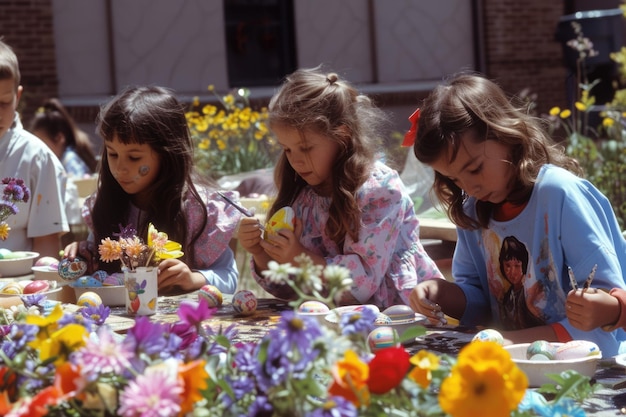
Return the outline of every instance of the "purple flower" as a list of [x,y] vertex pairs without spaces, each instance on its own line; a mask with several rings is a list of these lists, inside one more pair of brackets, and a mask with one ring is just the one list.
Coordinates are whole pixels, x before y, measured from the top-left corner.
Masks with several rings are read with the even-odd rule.
[[266,396],[258,395],[253,403],[250,408],[248,413],[248,417],[271,417],[273,414],[273,408],[271,404]]
[[330,397],[322,407],[315,410],[308,416],[312,417],[357,417],[357,410],[353,404],[349,401],[343,397],[338,396]]
[[137,235],[137,230],[131,225],[126,226],[126,227],[122,226],[122,224],[118,224],[118,225],[120,232],[118,233],[113,233],[113,236],[118,238],[125,239],[132,238]]
[[46,294],[36,293],[34,294],[29,294],[21,295],[21,299],[25,306],[27,308],[32,306],[43,307],[42,302],[46,300]]
[[360,311],[349,312],[341,315],[340,324],[343,335],[359,335],[357,334],[367,335],[374,329],[377,316],[377,312],[367,306],[366,306]]
[[206,298],[200,297],[198,301],[186,300],[182,301],[179,307],[178,314],[181,321],[192,327],[198,328],[203,321],[211,318],[216,310],[216,308],[209,308]]
[[25,203],[29,201],[30,195],[30,190],[25,185],[24,181],[21,179],[7,177],[2,180],[2,183],[6,185],[3,192],[3,199],[7,201],[23,202]]
[[103,325],[106,320],[110,314],[110,308],[105,305],[100,305],[98,306],[87,306],[80,309],[80,314],[84,317],[92,320],[95,324],[99,326]]
[[0,348],[8,358],[13,359],[16,354],[23,350],[30,341],[34,340],[39,330],[38,326],[25,324],[18,324],[14,323],[4,327],[7,336],[0,339]]
[[138,375],[136,379],[130,381],[128,385],[121,394],[119,399],[120,403],[119,414],[123,417],[166,417],[179,415],[180,409],[180,396],[183,390],[181,386],[177,384],[177,380],[164,369],[154,370],[148,369],[145,374]]
[[128,349],[136,352],[136,354],[145,353],[150,356],[159,355],[162,350],[164,350],[168,343],[164,336],[166,332],[166,327],[164,324],[151,322],[147,317],[143,316],[136,319],[134,327],[128,331],[123,343],[127,345]]

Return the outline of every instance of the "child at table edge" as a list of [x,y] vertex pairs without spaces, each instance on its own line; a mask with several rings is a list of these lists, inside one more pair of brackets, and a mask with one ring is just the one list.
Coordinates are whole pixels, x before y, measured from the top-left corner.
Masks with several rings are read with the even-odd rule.
[[[171,90],[156,86],[127,87],[105,105],[98,116],[98,134],[104,139],[97,191],[86,199],[83,209],[83,216],[90,230],[88,241],[72,243],[65,249],[64,257],[71,258],[78,255],[87,260],[90,272],[99,269],[112,273],[121,270],[120,262],[106,263],[99,258],[98,247],[103,238],[115,239],[121,228],[132,227],[145,242],[149,222],[159,231],[167,233],[169,239],[180,243],[184,254],[182,258],[161,260],[158,266],[159,294],[165,295],[197,290],[208,283],[225,293],[234,293],[237,287],[238,271],[233,252],[229,246],[241,214],[218,195],[215,184],[197,177],[193,169],[193,145],[182,105]],[[227,192],[232,200],[238,200],[236,193]]]
[[[568,266],[572,267],[580,287],[596,263],[598,267],[594,284],[610,288],[624,288],[624,272],[626,268],[626,245],[610,202],[589,182],[574,174],[582,174],[578,164],[551,140],[540,124],[523,110],[515,106],[497,84],[479,74],[459,74],[433,90],[412,118],[414,125],[410,132],[415,141],[414,148],[417,159],[435,169],[434,190],[457,226],[458,238],[451,268],[455,282],[431,280],[418,284],[411,296],[411,306],[435,323],[444,321],[444,314],[460,319],[461,324],[472,326],[478,325],[501,329],[507,343],[520,343],[541,340],[565,342],[574,339],[590,340],[599,346],[606,358],[626,351],[626,334],[621,328],[608,333],[598,329],[582,331],[571,324],[566,315],[566,298],[570,288]],[[501,308],[511,308],[502,301],[507,287],[499,267],[499,254],[503,239],[513,234],[529,251],[528,273],[524,277],[525,305],[544,325],[507,329],[511,323],[502,321]]]
[[334,73],[325,73],[320,68],[300,69],[288,76],[269,104],[269,125],[283,149],[275,169],[275,180],[279,192],[267,218],[283,207],[289,206],[294,210],[296,221],[295,231],[284,229],[277,235],[262,239],[258,222],[254,219],[242,218],[239,229],[239,240],[243,248],[252,254],[251,269],[253,276],[262,288],[278,298],[293,299],[292,288],[283,283],[278,284],[260,275],[270,262],[297,264],[296,257],[305,252],[317,265],[339,265],[347,268],[353,280],[352,288],[335,301],[339,304],[374,304],[383,308],[396,304],[407,304],[409,293],[418,281],[429,279],[443,279],[443,275],[424,249],[419,239],[419,224],[412,201],[396,172],[378,160],[379,128],[387,116],[372,101]]

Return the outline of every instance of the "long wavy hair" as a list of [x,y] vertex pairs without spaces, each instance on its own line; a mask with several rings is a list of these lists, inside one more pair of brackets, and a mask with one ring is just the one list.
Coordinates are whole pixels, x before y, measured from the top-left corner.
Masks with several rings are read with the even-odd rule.
[[[148,207],[141,207],[148,213],[137,226],[139,236],[146,237],[149,221],[159,230],[167,233],[169,238],[182,244],[185,256],[181,259],[189,265],[193,265],[193,251],[185,249],[187,238],[187,221],[185,213],[186,193],[190,192],[193,199],[197,200],[204,213],[202,217],[204,224],[194,226],[195,232],[189,241],[191,246],[199,237],[207,222],[207,209],[193,182],[198,180],[193,173],[193,146],[184,112],[184,108],[171,91],[161,87],[149,86],[127,88],[102,108],[98,117],[97,131],[105,142],[110,141],[115,137],[123,144],[147,144],[160,158],[160,170],[155,182],[149,186],[150,203]],[[120,225],[126,227],[127,218],[131,205],[131,196],[124,191],[113,176],[109,168],[106,149],[103,147],[99,177],[99,184],[92,215],[96,242],[103,238],[110,237],[119,232]],[[108,265],[101,262],[100,266],[106,270]]]
[[[576,160],[566,155],[563,147],[551,139],[542,121],[530,114],[524,106],[516,104],[497,84],[481,75],[472,73],[462,73],[454,76],[444,85],[437,86],[422,103],[414,148],[417,159],[426,164],[431,164],[449,152],[453,162],[461,145],[461,136],[472,129],[479,141],[493,140],[508,146],[511,151],[511,162],[515,172],[511,192],[506,200],[514,204],[522,204],[528,201],[540,169],[545,164],[555,164],[580,176],[584,174]],[[487,227],[494,208],[494,203],[476,201],[477,220],[468,216],[463,209],[467,194],[447,177],[435,172],[433,191],[446,210],[451,220],[460,227],[471,229]]]
[[[326,232],[340,248],[348,234],[353,240],[358,240],[361,224],[361,215],[356,198],[357,191],[368,178],[380,147],[380,129],[385,125],[386,119],[384,112],[375,106],[368,97],[359,93],[348,81],[340,80],[338,74],[322,72],[321,67],[309,69],[300,69],[288,76],[269,103],[269,127],[279,125],[295,128],[306,144],[305,132],[312,132],[325,136],[340,145],[340,150],[333,165],[331,201]],[[279,209],[292,203],[307,183],[297,175],[282,152],[275,168],[275,180],[278,191],[276,199],[268,214],[270,216]]]

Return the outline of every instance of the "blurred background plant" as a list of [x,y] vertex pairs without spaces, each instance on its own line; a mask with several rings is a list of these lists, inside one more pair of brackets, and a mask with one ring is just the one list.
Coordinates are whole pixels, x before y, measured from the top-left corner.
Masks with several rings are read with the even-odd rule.
[[[565,133],[566,151],[569,155],[577,159],[584,170],[587,178],[609,199],[623,231],[626,227],[626,90],[617,90],[612,102],[598,107],[592,91],[600,80],[589,81],[587,75],[585,61],[597,54],[591,41],[585,37],[578,22],[571,22],[577,37],[566,43],[578,53],[576,76],[576,97],[571,109],[552,108],[546,117],[551,131],[554,135],[560,129]],[[626,81],[626,48],[622,47],[621,51],[611,54],[611,58],[621,67],[620,72]],[[595,127],[590,122],[594,113],[599,113],[601,121]],[[626,8],[622,5],[622,10],[626,12]]]
[[207,88],[219,101],[215,104],[201,104],[197,96],[193,101],[186,115],[187,121],[195,147],[194,157],[196,168],[201,174],[209,176],[217,180],[223,176],[272,167],[280,151],[278,144],[269,132],[267,124],[268,115],[265,107],[255,111],[250,104],[250,91],[246,88],[238,88],[223,96],[219,95],[212,85]]

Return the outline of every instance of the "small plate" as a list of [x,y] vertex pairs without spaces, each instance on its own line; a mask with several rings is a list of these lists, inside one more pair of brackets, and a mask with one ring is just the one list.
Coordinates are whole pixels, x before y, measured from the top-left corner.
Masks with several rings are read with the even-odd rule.
[[374,309],[375,314],[380,313],[380,309],[375,305],[368,304],[366,305],[354,305],[338,307],[332,310],[325,316],[325,320],[335,325],[339,325],[340,318],[343,314],[353,312],[358,312],[362,311],[366,308]]

